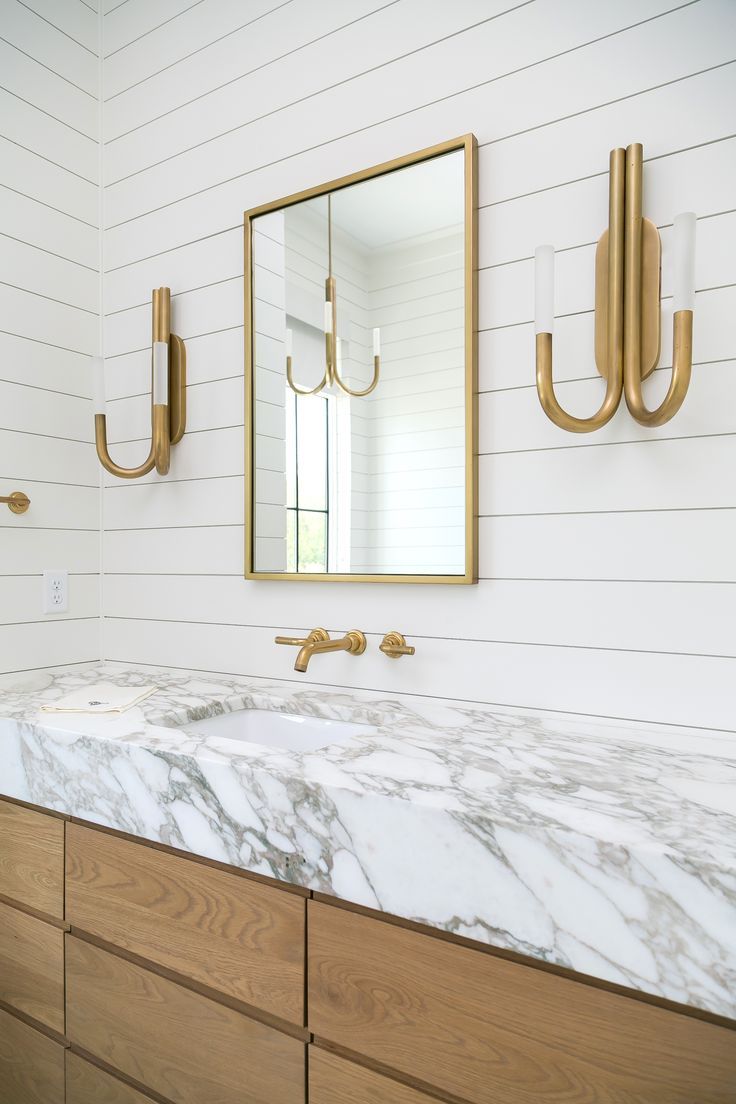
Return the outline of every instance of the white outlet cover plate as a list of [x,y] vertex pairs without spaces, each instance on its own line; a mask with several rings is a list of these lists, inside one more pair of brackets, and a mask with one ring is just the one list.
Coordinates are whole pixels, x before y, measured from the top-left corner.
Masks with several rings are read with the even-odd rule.
[[43,572],[43,610],[45,614],[56,614],[68,611],[68,572],[64,569],[48,569]]

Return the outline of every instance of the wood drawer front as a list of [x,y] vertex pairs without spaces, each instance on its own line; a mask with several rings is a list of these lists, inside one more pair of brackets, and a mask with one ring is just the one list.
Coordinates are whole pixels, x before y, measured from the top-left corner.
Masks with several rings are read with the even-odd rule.
[[62,930],[0,902],[0,1000],[59,1032],[64,1034],[64,934]]
[[316,1035],[476,1104],[563,1104],[585,1100],[605,1104],[730,1104],[736,1100],[736,1032],[443,940],[317,902],[309,902],[309,1028]]
[[64,1104],[64,1047],[4,1011],[0,1009],[0,1104]]
[[69,1051],[66,1058],[66,1104],[153,1104],[152,1098],[142,1093],[73,1053]]
[[67,835],[67,918],[73,926],[239,1000],[303,1027],[304,1022],[305,940],[306,903],[304,898],[163,851],[70,823]]
[[64,821],[11,803],[0,798],[0,894],[59,919],[63,919],[64,899]]
[[301,1042],[71,935],[67,937],[67,1033],[73,1043],[177,1104],[305,1104],[305,1045]]
[[309,1046],[309,1104],[381,1104],[437,1104],[437,1099],[321,1049]]

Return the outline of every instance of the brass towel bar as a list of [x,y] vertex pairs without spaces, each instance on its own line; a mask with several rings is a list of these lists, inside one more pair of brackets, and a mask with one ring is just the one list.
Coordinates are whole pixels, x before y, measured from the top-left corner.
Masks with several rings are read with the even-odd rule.
[[24,492],[16,491],[7,496],[0,496],[0,503],[7,504],[10,511],[15,514],[19,515],[25,513],[28,509],[30,505],[30,500]]

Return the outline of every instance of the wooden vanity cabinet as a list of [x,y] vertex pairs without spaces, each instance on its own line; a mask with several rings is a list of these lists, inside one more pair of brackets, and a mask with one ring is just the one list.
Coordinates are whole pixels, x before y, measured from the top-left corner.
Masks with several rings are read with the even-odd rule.
[[67,935],[67,1032],[72,1045],[97,1057],[176,1104],[275,1104],[304,1104],[305,1043],[75,936]]
[[64,1071],[65,1047],[4,1010],[0,1009],[0,1104],[65,1104]]
[[117,1078],[69,1050],[66,1057],[66,1104],[154,1104],[153,1098]]
[[[736,1034],[732,1030],[477,949],[325,903],[309,901],[309,1025],[316,1038],[406,1077],[420,1088],[426,1087],[473,1104],[570,1104],[583,1100],[603,1104],[733,1104],[736,1099]],[[318,1059],[318,1091],[309,1104],[332,1104],[324,1059]],[[368,1101],[405,1102],[388,1083],[381,1089],[363,1091]],[[366,1073],[355,1071],[356,1082],[366,1081]]]
[[227,996],[299,1026],[304,1026],[304,1000],[306,897],[198,862],[71,822],[67,831],[66,868],[66,916],[72,926]]
[[574,1104],[736,1104],[736,1032],[731,1028],[461,940],[272,882],[167,849],[0,799],[0,1104],[306,1104]]

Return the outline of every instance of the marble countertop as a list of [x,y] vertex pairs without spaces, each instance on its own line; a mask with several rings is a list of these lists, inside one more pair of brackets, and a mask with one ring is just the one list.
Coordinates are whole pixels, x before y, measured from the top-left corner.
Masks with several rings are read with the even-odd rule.
[[[379,699],[369,694],[338,692],[255,679],[107,664],[0,677],[0,793],[634,988],[736,1019],[736,734],[523,714],[430,699]],[[362,722],[367,728],[347,744],[301,754],[194,733],[191,725],[205,717],[250,707]],[[75,689],[101,680],[132,686],[154,682],[160,689],[140,705],[118,716],[40,713],[40,707]]]

